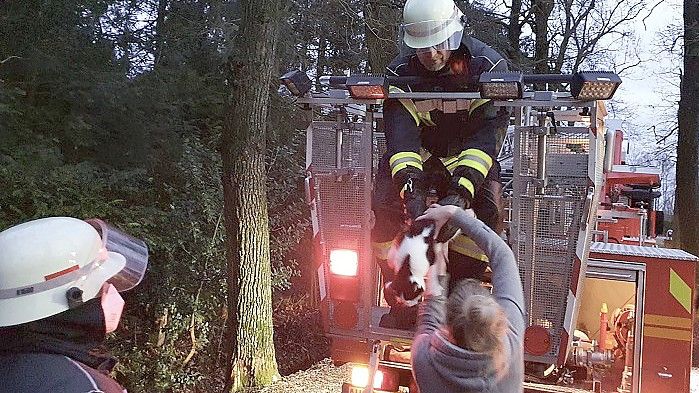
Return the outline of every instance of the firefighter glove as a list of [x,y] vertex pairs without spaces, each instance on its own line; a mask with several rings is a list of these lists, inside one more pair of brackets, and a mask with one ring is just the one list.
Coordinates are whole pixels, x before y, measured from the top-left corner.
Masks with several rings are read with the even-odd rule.
[[[436,240],[437,242],[441,243],[445,242],[449,240],[455,236],[459,230],[459,228],[453,225],[449,221],[442,226]],[[454,205],[464,210],[466,206],[466,202],[462,196],[457,193],[453,193],[448,195],[438,202],[441,205]]]
[[475,188],[472,181],[465,177],[455,174],[452,178],[448,192],[448,195],[442,201],[438,202],[443,205],[455,205],[465,209],[471,208],[471,206],[475,192]]
[[411,222],[423,214],[427,207],[426,204],[426,193],[422,179],[417,177],[413,178],[409,178],[404,187],[402,193],[404,208],[408,219]]

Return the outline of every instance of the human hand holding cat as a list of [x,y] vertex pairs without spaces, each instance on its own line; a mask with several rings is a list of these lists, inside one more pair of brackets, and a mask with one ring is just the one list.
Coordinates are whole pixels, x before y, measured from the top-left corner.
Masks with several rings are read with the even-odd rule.
[[[425,212],[425,213],[417,218],[417,220],[433,220],[436,227],[434,233],[434,237],[436,238],[442,228],[451,218],[457,211],[461,210],[460,208],[454,205],[446,205],[432,204]],[[465,212],[475,218],[475,214],[472,209],[466,209]]]
[[435,260],[428,270],[425,279],[425,296],[439,296],[443,294],[446,295],[445,290],[440,283],[439,277],[446,275],[446,266],[448,255],[448,245],[444,243],[435,243],[434,248],[435,256]]

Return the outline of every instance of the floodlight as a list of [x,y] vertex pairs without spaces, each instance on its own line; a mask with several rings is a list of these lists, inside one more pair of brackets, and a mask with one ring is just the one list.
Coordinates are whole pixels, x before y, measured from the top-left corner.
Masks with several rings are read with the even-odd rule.
[[479,79],[481,96],[484,98],[495,99],[514,99],[522,97],[523,83],[523,76],[521,72],[485,72],[480,75]]
[[[369,379],[369,370],[367,366],[363,365],[356,365],[352,367],[351,374],[351,385],[357,387],[364,388],[367,386]],[[374,381],[373,385],[374,389],[381,389],[383,382],[384,378],[384,374],[382,370],[377,369],[374,375]]]
[[361,75],[352,75],[347,78],[346,85],[351,96],[356,99],[384,99],[388,97],[387,79],[383,76]]
[[358,270],[358,255],[355,250],[343,249],[333,249],[330,253],[330,271],[334,274],[344,276],[357,276]]
[[311,81],[308,77],[305,72],[296,69],[290,71],[283,75],[280,79],[291,93],[295,96],[302,96],[306,94],[311,88]]
[[616,74],[612,72],[596,71],[582,71],[574,74],[571,83],[571,94],[576,98],[582,100],[606,100],[612,98],[617,88],[621,83],[620,77]]

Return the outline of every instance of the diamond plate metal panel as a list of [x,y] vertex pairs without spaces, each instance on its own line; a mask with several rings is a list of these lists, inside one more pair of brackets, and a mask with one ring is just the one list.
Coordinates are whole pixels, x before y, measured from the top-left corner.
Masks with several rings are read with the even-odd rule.
[[592,243],[590,251],[595,253],[615,255],[637,256],[641,257],[663,259],[671,259],[693,261],[699,260],[699,258],[681,249],[674,249],[655,247],[641,246],[621,244],[596,242]]

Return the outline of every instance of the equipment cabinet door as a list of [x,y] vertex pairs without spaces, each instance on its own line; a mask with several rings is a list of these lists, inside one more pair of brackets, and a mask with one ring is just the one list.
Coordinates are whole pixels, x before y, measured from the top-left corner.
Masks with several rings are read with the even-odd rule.
[[689,392],[689,376],[691,368],[692,326],[694,308],[691,303],[694,295],[695,262],[687,260],[675,260],[668,258],[646,258],[648,277],[645,310],[643,317],[643,347],[642,392]]

